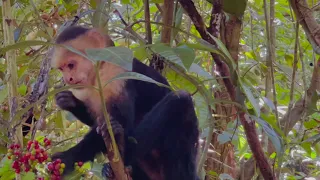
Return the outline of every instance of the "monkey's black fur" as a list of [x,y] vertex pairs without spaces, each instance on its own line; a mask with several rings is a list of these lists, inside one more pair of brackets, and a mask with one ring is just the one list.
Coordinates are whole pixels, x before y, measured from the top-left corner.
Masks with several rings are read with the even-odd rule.
[[[124,162],[126,166],[132,165],[132,173],[131,177],[135,180],[146,180],[150,179],[138,164],[138,161],[143,163],[153,170],[161,172],[164,176],[166,180],[194,180],[198,179],[195,162],[196,160],[198,136],[198,123],[191,96],[184,91],[172,92],[167,87],[161,87],[155,84],[137,80],[127,80],[123,92],[128,93],[120,99],[116,97],[107,103],[107,109],[111,117],[111,121],[115,121],[121,124],[125,132],[117,131],[116,126],[113,126],[116,137],[123,132],[125,136],[125,140]],[[56,95],[56,103],[63,109],[69,111],[75,115],[78,119],[92,128],[88,134],[77,145],[66,151],[54,155],[53,158],[61,158],[66,165],[66,173],[72,170],[74,162],[81,161],[86,162],[94,159],[95,155],[100,152],[106,152],[106,148],[101,135],[97,133],[95,119],[91,114],[85,104],[79,100],[69,91],[64,91]],[[169,85],[166,79],[160,74],[152,68],[142,63],[136,59],[133,58],[132,71],[143,74],[161,83]],[[86,32],[82,27],[77,26],[73,26],[61,33],[58,38],[59,43],[74,39]],[[137,145],[128,140],[129,135],[136,139]],[[153,154],[154,149],[158,155]],[[75,33],[74,32],[84,32],[82,33]]]

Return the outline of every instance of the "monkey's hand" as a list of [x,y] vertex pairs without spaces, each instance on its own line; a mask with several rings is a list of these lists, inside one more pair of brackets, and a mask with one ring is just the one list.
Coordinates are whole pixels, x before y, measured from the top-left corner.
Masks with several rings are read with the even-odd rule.
[[[103,177],[106,177],[107,180],[115,180],[115,176],[110,164],[111,163],[104,163],[103,165],[102,172],[101,172]],[[131,176],[128,177],[131,177],[132,173],[132,167],[130,166],[126,166],[125,169],[125,173],[126,173]]]
[[[115,119],[111,117],[110,120],[113,133],[115,137],[116,142],[122,158],[123,158],[124,154],[125,142],[125,137],[124,130],[121,124]],[[106,139],[110,140],[110,136],[108,130],[106,122],[104,119],[97,120],[99,121],[103,121],[101,126],[98,126],[96,130],[98,134],[99,134],[105,139]],[[99,118],[101,118],[100,116]]]
[[71,91],[64,91],[60,92],[55,95],[55,99],[57,104],[61,109],[65,110],[70,111],[72,112],[81,102],[73,95]]
[[[110,118],[111,125],[112,129],[114,135],[117,136],[124,137],[124,130],[122,126],[118,121],[113,118]],[[102,125],[97,127],[97,129],[96,129],[98,134],[102,135],[102,137],[109,139],[110,139],[109,133],[108,132],[108,128],[105,120],[104,119]]]

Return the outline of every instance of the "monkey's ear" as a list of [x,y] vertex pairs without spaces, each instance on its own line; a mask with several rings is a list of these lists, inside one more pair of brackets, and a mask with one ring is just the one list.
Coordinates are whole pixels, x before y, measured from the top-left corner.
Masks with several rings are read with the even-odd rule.
[[106,39],[104,35],[102,34],[100,30],[94,28],[90,30],[86,33],[88,37],[93,39],[96,43],[97,42],[98,47],[100,48],[104,48],[105,46]]

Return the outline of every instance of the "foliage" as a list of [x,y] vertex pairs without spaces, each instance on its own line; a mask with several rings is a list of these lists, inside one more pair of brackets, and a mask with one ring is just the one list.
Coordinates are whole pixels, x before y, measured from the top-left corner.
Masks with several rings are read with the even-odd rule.
[[[79,23],[103,27],[112,37],[118,47],[108,48],[102,50],[90,49],[86,51],[87,55],[91,60],[98,61],[105,57],[110,61],[130,70],[130,63],[133,56],[144,62],[152,58],[153,52],[165,58],[170,67],[165,69],[165,74],[174,89],[184,89],[193,94],[201,132],[201,138],[205,139],[213,134],[208,130],[213,127],[213,133],[217,133],[217,141],[221,144],[231,143],[234,147],[235,161],[240,162],[248,160],[252,155],[243,129],[236,116],[231,115],[233,121],[225,124],[215,121],[211,114],[218,115],[213,113],[216,104],[230,104],[242,106],[234,102],[215,98],[213,90],[219,90],[223,88],[216,77],[210,53],[216,53],[222,56],[229,69],[238,75],[238,88],[244,92],[246,102],[243,107],[255,121],[259,135],[266,133],[276,152],[268,155],[269,160],[277,162],[274,168],[281,169],[281,177],[288,179],[299,179],[303,177],[319,177],[320,169],[318,165],[320,150],[319,121],[320,123],[319,106],[315,101],[311,114],[303,117],[286,136],[278,122],[274,113],[275,107],[274,101],[265,97],[265,79],[268,69],[266,65],[267,55],[267,38],[265,29],[266,25],[263,9],[263,0],[236,1],[240,6],[233,5],[231,1],[225,0],[223,9],[226,13],[226,22],[231,15],[236,15],[243,23],[242,28],[238,64],[235,63],[224,43],[218,39],[214,39],[217,45],[213,45],[201,39],[200,35],[191,21],[180,5],[176,5],[174,26],[171,46],[161,43],[162,15],[158,5],[164,2],[160,0],[150,0],[150,6],[151,28],[153,44],[145,44],[144,40],[147,35],[144,19],[144,1],[134,0],[110,1],[103,1],[104,5],[96,5],[101,1],[89,0],[74,1],[60,0],[54,1],[50,0],[36,1],[16,0],[14,4],[15,44],[0,48],[0,101],[1,105],[0,128],[0,180],[14,179],[14,171],[11,167],[13,162],[7,159],[7,144],[12,144],[12,140],[6,136],[11,126],[9,121],[7,79],[5,75],[7,66],[3,54],[10,50],[17,50],[19,102],[26,102],[32,91],[39,74],[44,55],[53,44],[51,42],[66,22],[73,21],[75,15],[80,18]],[[276,49],[275,74],[274,72],[277,105],[279,117],[283,118],[288,111],[291,92],[295,102],[304,97],[305,91],[310,84],[313,69],[310,65],[315,63],[316,56],[301,27],[299,33],[299,49],[302,54],[297,65],[296,78],[292,81],[295,39],[295,19],[287,0],[277,0],[275,5]],[[49,74],[49,93],[43,99],[47,99],[45,111],[41,106],[42,101],[38,101],[28,107],[34,106],[35,119],[44,119],[44,124],[35,133],[36,139],[47,137],[52,140],[53,146],[48,149],[50,153],[65,150],[73,146],[87,132],[88,128],[74,119],[69,113],[59,111],[56,106],[52,95],[58,92],[53,88],[59,83],[61,76],[56,70],[51,70]],[[90,170],[85,175],[77,173],[70,175],[71,179],[88,178],[101,179],[101,164],[105,161],[104,157],[98,156],[94,163],[84,163],[85,168]],[[199,1],[193,0],[205,23],[209,23],[213,1]],[[114,79],[137,79],[155,83],[153,80],[136,73],[124,73]],[[227,173],[219,174],[209,170],[206,174],[226,179],[231,178]],[[23,107],[19,107],[17,118],[28,110]],[[26,143],[33,137],[30,132],[24,139]],[[32,174],[28,173],[21,179],[33,179]],[[295,84],[294,91],[290,91],[291,83]],[[314,16],[319,19],[319,13]],[[242,13],[245,6],[245,14]]]

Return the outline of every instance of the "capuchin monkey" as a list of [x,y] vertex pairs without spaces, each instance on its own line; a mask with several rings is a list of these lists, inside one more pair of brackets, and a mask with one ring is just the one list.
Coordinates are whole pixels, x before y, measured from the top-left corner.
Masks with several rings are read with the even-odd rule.
[[[135,180],[198,180],[196,169],[196,159],[199,133],[197,120],[191,95],[184,91],[173,92],[168,88],[159,86],[153,83],[137,80],[129,79],[125,80],[115,80],[103,88],[104,99],[121,156],[124,160],[125,166],[132,167],[131,177]],[[53,155],[53,159],[60,158],[66,165],[65,172],[68,173],[73,170],[74,163],[80,161],[84,162],[93,160],[96,154],[101,152],[107,153],[103,137],[107,131],[105,123],[97,132],[97,118],[102,117],[102,105],[98,91],[91,88],[78,88],[57,93],[55,97],[57,105],[62,109],[70,112],[82,122],[91,127],[91,129],[78,144],[68,150]],[[51,65],[62,72],[65,83],[71,85],[77,85],[97,86],[95,67],[91,61],[60,46],[55,48]],[[115,45],[109,37],[97,29],[78,26],[71,26],[64,30],[56,39],[56,43],[73,47],[84,54],[87,48],[105,48]],[[155,70],[134,58],[132,64],[132,71],[149,77],[156,81],[169,86],[167,80]],[[101,82],[106,82],[117,75],[127,71],[121,67],[108,62],[101,62],[99,72]],[[130,137],[134,138],[135,142],[130,141]]]

